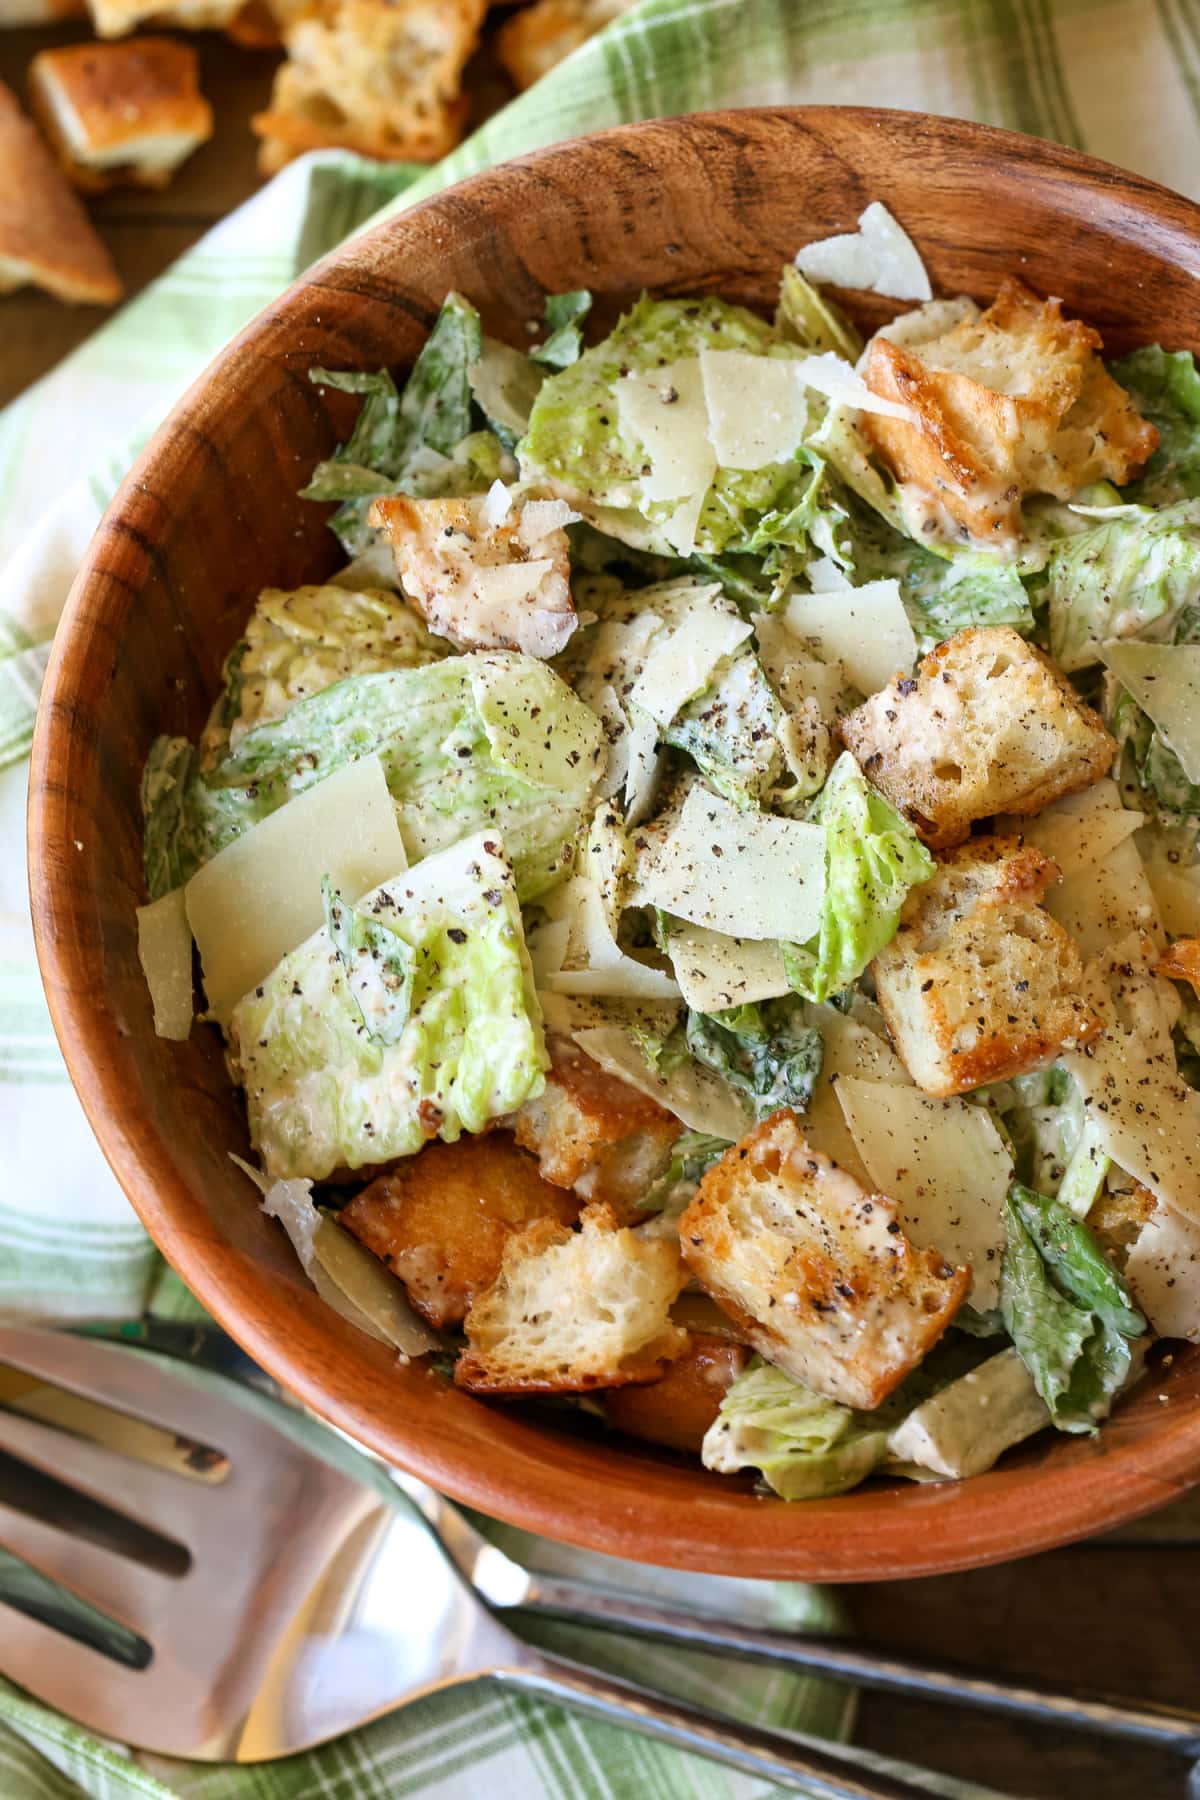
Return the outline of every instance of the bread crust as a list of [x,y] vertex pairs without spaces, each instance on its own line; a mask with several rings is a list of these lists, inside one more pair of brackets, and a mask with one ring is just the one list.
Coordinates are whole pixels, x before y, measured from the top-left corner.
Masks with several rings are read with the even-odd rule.
[[7,87],[0,83],[0,293],[31,283],[67,301],[111,306],[122,296],[122,285],[111,258],[51,154]]
[[930,848],[946,848],[965,841],[974,822],[1004,812],[1023,815],[1040,811],[1053,800],[1091,785],[1107,773],[1117,750],[1099,715],[1083,702],[1049,658],[1009,626],[965,627],[922,659],[915,678],[899,677],[839,721],[839,733],[868,778],[904,813]]
[[636,0],[536,0],[507,19],[497,35],[496,46],[500,62],[519,89],[527,89],[600,30],[632,7]]
[[680,1222],[680,1241],[689,1269],[761,1354],[812,1389],[843,1405],[869,1410],[881,1403],[940,1336],[971,1288],[970,1270],[952,1267],[936,1248],[919,1250],[906,1239],[890,1197],[866,1192],[849,1174],[810,1148],[795,1113],[783,1108],[758,1125],[707,1172]]
[[[213,133],[213,110],[198,89],[198,59],[194,48],[171,39],[147,37],[116,43],[87,43],[41,52],[30,65],[30,99],[32,109],[68,178],[82,191],[99,193],[122,183],[159,188],[168,184],[177,166]],[[165,139],[175,141],[169,158],[149,155]]]
[[725,1393],[745,1367],[749,1356],[744,1347],[723,1337],[693,1333],[683,1354],[669,1364],[661,1377],[650,1384],[625,1386],[611,1391],[605,1398],[605,1414],[609,1425],[627,1435],[681,1452],[699,1454],[706,1433],[715,1420]]

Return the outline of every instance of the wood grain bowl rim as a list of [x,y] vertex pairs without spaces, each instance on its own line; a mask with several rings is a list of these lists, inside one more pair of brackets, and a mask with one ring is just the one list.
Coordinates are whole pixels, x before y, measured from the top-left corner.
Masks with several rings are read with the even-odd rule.
[[592,158],[615,146],[645,159],[689,138],[697,155],[706,135],[762,128],[813,136],[827,149],[881,130],[931,138],[980,166],[1021,164],[1035,198],[1070,191],[1076,218],[1084,202],[1200,281],[1200,209],[1164,188],[1068,149],[970,122],[879,109],[803,107],[746,109],[629,125],[544,149],[471,178],[359,237],[320,263],[247,327],[200,376],[141,454],[104,517],[71,590],[49,662],[32,755],[29,812],[30,887],[38,957],[56,1032],[69,1072],[104,1154],[149,1233],[198,1298],[242,1347],[301,1401],[371,1449],[464,1502],[533,1532],[620,1557],[745,1576],[854,1581],[930,1574],[1003,1561],[1112,1527],[1160,1506],[1200,1480],[1200,1397],[1194,1392],[1200,1349],[1185,1351],[1144,1383],[1137,1411],[1165,1398],[1158,1417],[1129,1435],[1118,1420],[1097,1438],[1019,1452],[1003,1468],[960,1485],[867,1487],[847,1496],[789,1505],[619,1442],[589,1449],[564,1434],[548,1459],[546,1432],[449,1389],[428,1371],[395,1370],[388,1357],[299,1291],[291,1307],[249,1256],[222,1242],[195,1205],[166,1140],[132,1117],[114,1063],[114,1012],[105,1004],[102,957],[87,872],[75,848],[85,822],[80,775],[100,730],[100,714],[88,699],[91,660],[111,654],[112,623],[154,564],[158,474],[190,452],[218,386],[253,374],[263,342],[277,343],[297,302],[363,282],[377,295],[399,246],[436,236],[447,203],[488,209],[524,170],[580,180]]

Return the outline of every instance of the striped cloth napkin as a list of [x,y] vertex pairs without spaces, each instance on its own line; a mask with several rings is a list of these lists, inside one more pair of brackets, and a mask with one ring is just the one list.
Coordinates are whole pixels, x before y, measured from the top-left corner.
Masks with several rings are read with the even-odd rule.
[[[975,118],[1075,145],[1200,198],[1200,0],[643,0],[431,171],[373,166],[339,154],[316,155],[288,168],[0,417],[0,835],[0,1143],[0,1317],[72,1320],[195,1315],[195,1305],[146,1240],[92,1140],[59,1058],[37,977],[25,889],[23,821],[28,749],[50,641],[77,561],[133,455],[177,396],[225,341],[305,266],[363,224],[500,159],[620,121],[734,105],[800,102],[883,104]],[[720,1800],[763,1795],[761,1786],[613,1731],[497,1692],[446,1693],[318,1753],[256,1770],[204,1769],[134,1760],[0,1686],[0,1792],[17,1800],[188,1796],[188,1800],[376,1800],[402,1795],[573,1800]],[[595,1638],[586,1653],[626,1672],[736,1707],[748,1718],[834,1734],[848,1729],[847,1709],[830,1687]],[[768,1603],[776,1620],[833,1622],[832,1600],[815,1589],[775,1587]],[[666,1589],[700,1598],[700,1583],[662,1573]],[[567,1554],[526,1540],[523,1553],[543,1563]],[[707,1597],[713,1605],[739,1603],[717,1585]],[[930,1790],[965,1795],[953,1782]]]

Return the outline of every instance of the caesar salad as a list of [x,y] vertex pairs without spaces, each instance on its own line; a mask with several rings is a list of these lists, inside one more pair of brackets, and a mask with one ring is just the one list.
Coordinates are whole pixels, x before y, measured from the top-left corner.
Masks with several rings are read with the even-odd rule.
[[[206,1025],[222,1031],[257,1162],[242,1165],[331,1307],[477,1396],[554,1399],[791,1500],[843,1492],[870,1477],[966,1478],[1036,1432],[1095,1433],[1159,1339],[1200,1338],[1200,377],[1190,352],[1149,345],[1107,362],[1098,332],[1011,276],[987,304],[934,294],[917,247],[876,204],[851,232],[806,246],[785,270],[772,319],[722,298],[641,296],[603,333],[585,291],[550,295],[523,349],[489,338],[470,299],[451,293],[409,376],[313,368],[316,386],[360,400],[346,439],[311,474],[303,498],[325,505],[346,565],[325,583],[259,594],[201,737],[158,739],[144,775],[146,904],[137,928],[159,1032],[184,1039],[194,1027],[197,954]],[[887,295],[897,315],[865,342],[832,289]]]

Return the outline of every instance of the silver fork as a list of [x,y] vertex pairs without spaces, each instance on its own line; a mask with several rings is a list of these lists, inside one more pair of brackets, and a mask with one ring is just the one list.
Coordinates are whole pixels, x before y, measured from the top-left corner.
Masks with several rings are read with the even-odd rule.
[[307,1749],[440,1688],[487,1679],[653,1737],[820,1800],[928,1800],[930,1788],[863,1753],[745,1724],[531,1648],[504,1627],[440,1551],[420,1517],[397,1505],[385,1476],[376,1491],[312,1454],[289,1433],[287,1411],[258,1395],[228,1396],[186,1369],[94,1339],[17,1328],[0,1331],[0,1543],[7,1552],[0,1667],[34,1695],[102,1734],[146,1750],[203,1760],[260,1761]]

